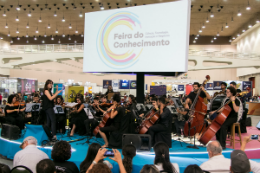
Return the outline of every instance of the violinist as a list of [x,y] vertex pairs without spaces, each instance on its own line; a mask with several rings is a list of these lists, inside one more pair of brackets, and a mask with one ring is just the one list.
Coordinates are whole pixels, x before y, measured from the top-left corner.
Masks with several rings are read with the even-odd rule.
[[129,95],[128,100],[128,104],[127,102],[126,108],[127,112],[133,112],[131,111],[136,109],[136,101],[134,96],[133,95]]
[[109,143],[108,142],[107,135],[112,132],[114,131],[118,131],[121,125],[121,120],[125,113],[125,111],[124,107],[120,105],[120,100],[121,102],[120,95],[116,94],[114,94],[113,97],[113,105],[105,112],[103,113],[106,114],[108,112],[110,112],[110,119],[112,119],[112,124],[110,126],[106,126],[102,128],[99,129],[99,133],[105,142],[105,144],[101,147],[103,148],[108,147]]
[[222,82],[221,85],[221,91],[219,92],[214,93],[214,97],[216,97],[216,96],[221,94],[222,95],[226,95],[226,90],[227,84],[224,82]]
[[62,107],[64,111],[64,114],[60,114],[59,112],[58,116],[56,113],[56,125],[58,131],[59,129],[60,133],[65,134],[65,129],[66,131],[65,127],[66,121],[66,114],[65,110],[67,109],[64,109],[65,104],[62,96],[60,95],[58,95],[56,99],[57,100],[56,105],[58,105]]
[[19,114],[19,112],[24,112],[25,110],[25,108],[21,109],[20,106],[21,105],[15,105],[16,101],[17,103],[16,96],[17,95],[10,95],[8,98],[8,103],[5,108],[6,122],[13,125],[17,125],[20,129],[20,133],[23,128],[24,128],[24,124],[23,119]]
[[[240,101],[235,97],[237,92],[236,93],[236,89],[233,87],[228,87],[226,91],[226,94],[228,99],[226,99],[225,103],[229,101],[229,100],[233,101],[228,104],[231,109],[231,111],[229,115],[225,121],[222,125],[218,132],[216,134],[216,138],[220,143],[223,149],[226,149],[226,143],[227,131],[229,127],[233,125],[233,123],[236,123],[238,118],[239,107],[240,105]],[[224,109],[224,107],[218,111],[218,113],[222,112]],[[211,115],[216,112],[214,111],[213,111],[209,113]]]
[[210,96],[203,86],[199,86],[201,85],[197,82],[194,82],[193,87],[193,92],[190,92],[190,93],[187,98],[185,102],[185,108],[188,109],[189,109],[189,105],[191,105],[194,101],[200,88],[202,89],[201,94],[200,92],[200,97],[205,98],[207,98],[209,101],[211,97]]
[[33,98],[33,102],[31,103],[41,103],[40,100],[39,95],[35,94]]

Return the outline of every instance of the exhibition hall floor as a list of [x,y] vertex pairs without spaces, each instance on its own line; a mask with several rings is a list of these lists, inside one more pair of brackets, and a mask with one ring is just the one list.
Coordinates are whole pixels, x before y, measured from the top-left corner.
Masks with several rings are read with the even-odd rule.
[[[200,149],[195,149],[187,148],[187,146],[192,146],[183,139],[185,141],[178,141],[173,138],[172,143],[172,147],[170,150],[170,158],[171,162],[178,163],[180,168],[180,172],[182,173],[187,166],[191,164],[195,164],[199,165],[208,160],[208,154],[205,146],[201,146],[197,147]],[[81,139],[85,137],[76,135],[70,138],[65,136],[57,135],[58,139],[63,140],[70,141],[72,148],[72,155],[69,161],[73,162],[79,167],[80,163],[85,159],[87,153],[88,147],[91,143],[97,142],[101,144],[105,144],[101,138],[93,138],[89,140],[89,144],[85,143],[89,138],[82,139],[84,140],[72,142],[74,140]],[[8,140],[0,137],[0,154],[8,159],[13,159],[16,152],[20,150],[19,146],[25,137],[32,134],[25,135],[27,134],[26,132],[24,136],[17,140]],[[137,152],[136,156],[133,160],[133,172],[140,172],[141,168],[146,164],[153,164],[154,157],[154,153],[152,149],[148,152]],[[246,152],[249,158],[254,160],[260,163],[260,143],[257,141],[252,141],[247,145]],[[48,154],[49,157],[51,157],[51,153],[52,147],[48,146],[43,147],[38,145],[38,148]],[[259,130],[254,127],[247,127],[248,133],[243,135],[243,136],[251,134],[258,134]],[[117,163],[107,158],[111,162],[113,166],[112,173],[119,173],[119,169]],[[229,144],[226,150],[223,151],[223,155],[228,158],[230,158],[230,154],[233,149],[230,149]],[[239,149],[239,144],[237,144],[235,148]],[[29,128],[34,129],[33,125]],[[187,137],[186,140],[191,141]]]

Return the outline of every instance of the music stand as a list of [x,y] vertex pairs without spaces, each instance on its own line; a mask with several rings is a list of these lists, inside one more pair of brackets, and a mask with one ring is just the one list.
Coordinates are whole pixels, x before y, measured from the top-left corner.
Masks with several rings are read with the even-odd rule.
[[26,108],[25,112],[37,112],[38,111],[39,113],[40,107],[41,104],[39,103],[28,103],[26,104]]
[[84,108],[84,110],[86,114],[88,117],[88,119],[94,119],[94,117],[89,108]]

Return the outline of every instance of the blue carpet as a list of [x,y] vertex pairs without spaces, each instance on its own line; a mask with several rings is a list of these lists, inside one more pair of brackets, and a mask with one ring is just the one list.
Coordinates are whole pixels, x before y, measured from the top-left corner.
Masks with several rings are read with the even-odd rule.
[[[172,141],[172,147],[170,150],[170,159],[172,163],[176,163],[179,165],[180,171],[182,173],[187,166],[191,164],[195,164],[199,165],[208,160],[208,155],[205,147],[199,147],[199,149],[195,149],[187,148],[188,144],[182,142],[182,147],[179,141]],[[16,152],[20,150],[19,146],[23,140],[27,135],[24,136],[17,140],[12,140],[12,141],[4,139],[5,138],[0,137],[0,154],[12,160]],[[73,162],[79,167],[80,163],[85,159],[87,152],[89,144],[85,143],[87,140],[87,138],[83,139],[85,140],[70,143],[72,147],[72,155],[69,161]],[[152,149],[151,152],[137,152],[136,156],[133,160],[133,173],[140,172],[144,164],[153,164],[154,158],[154,152]],[[82,136],[78,136],[76,133],[75,136],[70,138],[64,135],[57,134],[57,139],[62,140],[68,141],[85,138]],[[51,153],[52,147],[49,146],[45,147],[38,146],[38,148],[47,154],[51,159]],[[119,169],[117,163],[113,161],[108,158],[106,158],[113,166],[112,173],[119,173]],[[104,143],[103,139],[99,138],[93,138],[88,142],[92,143],[97,142],[103,145]],[[231,148],[223,151],[224,157],[230,158]],[[252,159],[258,162],[260,162],[260,159]],[[0,131],[1,134],[1,128]]]

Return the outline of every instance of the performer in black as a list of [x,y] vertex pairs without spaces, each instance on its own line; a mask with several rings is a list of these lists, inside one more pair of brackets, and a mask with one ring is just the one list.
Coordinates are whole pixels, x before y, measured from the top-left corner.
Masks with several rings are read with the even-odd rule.
[[[113,93],[114,92],[112,87],[113,86],[109,85],[107,90],[105,94],[106,97],[108,94],[109,93]],[[110,99],[110,98],[109,97],[109,99]]]
[[155,124],[149,128],[147,133],[151,136],[151,138],[152,146],[159,141],[155,141],[155,134],[158,133],[163,132],[167,132],[168,130],[169,122],[172,122],[171,116],[171,112],[170,111],[166,106],[166,102],[165,97],[160,97],[158,101],[158,106],[156,105],[154,106],[157,111],[160,108],[159,112],[160,116],[159,120],[156,121],[159,123]]
[[[236,95],[236,89],[233,87],[228,87],[226,93],[226,94],[228,98],[225,102],[225,103],[229,101],[229,100],[233,101],[228,104],[231,109],[231,111],[229,115],[225,121],[222,125],[218,132],[216,133],[216,137],[217,139],[220,143],[223,149],[226,149],[226,143],[227,131],[229,127],[233,125],[233,123],[236,123],[238,118],[238,114],[240,103],[240,101],[235,97]],[[225,109],[223,108],[219,110],[218,113],[222,112]],[[209,113],[211,115],[216,112],[214,111]]]

